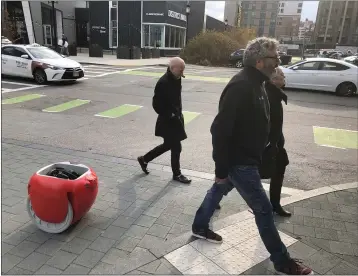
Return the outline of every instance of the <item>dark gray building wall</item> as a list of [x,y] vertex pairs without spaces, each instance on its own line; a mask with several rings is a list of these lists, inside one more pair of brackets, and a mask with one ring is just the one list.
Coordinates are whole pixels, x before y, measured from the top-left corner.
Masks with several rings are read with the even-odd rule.
[[188,40],[192,39],[194,37],[203,31],[205,14],[205,1],[194,1],[190,2],[191,11],[188,20]]
[[225,31],[225,23],[212,17],[208,16],[206,16],[206,30],[212,30],[221,31]]
[[41,12],[41,2],[39,1],[29,1],[30,10],[33,24],[33,28],[34,32],[35,42],[39,44],[43,44],[44,43],[43,36],[42,17]]
[[118,1],[118,10],[117,8],[118,14],[118,46],[124,45],[128,46],[132,46],[141,47],[141,1]]
[[96,44],[100,45],[104,49],[109,49],[109,1],[89,1],[89,11],[90,33],[90,44]]
[[[72,43],[76,41],[76,31],[75,10],[75,1],[59,1],[57,2],[59,3],[55,4],[55,8],[62,11],[63,33],[67,36],[69,44],[70,43]],[[47,1],[42,1],[47,4],[49,2]]]

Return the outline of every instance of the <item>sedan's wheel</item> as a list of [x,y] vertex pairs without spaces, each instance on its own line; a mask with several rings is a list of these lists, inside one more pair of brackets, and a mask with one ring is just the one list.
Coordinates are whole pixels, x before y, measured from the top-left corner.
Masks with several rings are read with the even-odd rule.
[[342,83],[337,87],[336,91],[336,95],[339,96],[352,96],[357,93],[357,88],[354,84],[349,82],[344,82],[346,83]]
[[47,82],[47,78],[46,74],[43,69],[36,69],[33,74],[35,81],[39,84],[45,84]]
[[243,65],[242,61],[237,61],[235,65],[236,65],[236,68],[242,68],[243,66]]
[[71,225],[73,218],[73,210],[71,205],[69,201],[68,202],[68,210],[67,214],[65,218],[62,222],[58,223],[51,223],[41,220],[35,213],[32,207],[30,197],[28,197],[27,202],[27,210],[30,217],[34,224],[40,229],[46,232],[51,233],[56,233],[54,234],[60,233],[66,230]]

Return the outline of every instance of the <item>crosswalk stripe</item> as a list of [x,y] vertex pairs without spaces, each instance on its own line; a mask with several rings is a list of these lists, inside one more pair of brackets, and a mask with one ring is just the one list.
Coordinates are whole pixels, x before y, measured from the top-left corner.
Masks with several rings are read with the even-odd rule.
[[77,99],[65,103],[50,107],[42,110],[42,111],[47,112],[60,112],[68,110],[82,105],[86,104],[90,102],[90,100],[85,100]]
[[126,104],[114,108],[97,114],[95,116],[99,117],[112,118],[117,118],[125,115],[135,111],[141,108],[142,108],[142,106]]
[[112,72],[117,72],[113,70],[109,71],[110,70],[104,71],[99,71],[85,70],[85,73],[90,72],[91,73],[100,74]]
[[21,96],[5,99],[6,100],[2,100],[2,104],[14,104],[23,102],[28,101],[39,98],[44,96],[46,95],[38,94],[28,94],[26,95]]
[[[230,79],[231,78],[221,77],[217,77],[201,76],[189,75],[185,75],[185,78],[189,80],[194,80],[211,82],[220,83],[227,83]],[[139,71],[132,70],[134,71],[123,71],[120,73],[131,75],[143,76],[154,77],[159,77],[163,75],[163,73],[155,72],[141,71],[137,70]]]
[[184,124],[187,124],[193,120],[198,116],[200,115],[200,113],[187,111],[183,111],[182,114],[183,112],[184,120]]
[[314,138],[315,143],[321,146],[342,149],[358,149],[358,131],[349,130],[343,129],[327,128],[325,127],[313,126],[313,130]]

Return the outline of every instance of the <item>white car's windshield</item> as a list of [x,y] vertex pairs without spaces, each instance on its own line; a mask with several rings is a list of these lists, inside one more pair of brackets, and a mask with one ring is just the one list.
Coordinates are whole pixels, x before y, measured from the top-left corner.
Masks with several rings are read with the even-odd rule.
[[54,51],[48,48],[41,47],[30,47],[32,48],[27,48],[28,50],[35,58],[40,59],[56,59],[63,58],[61,55]]

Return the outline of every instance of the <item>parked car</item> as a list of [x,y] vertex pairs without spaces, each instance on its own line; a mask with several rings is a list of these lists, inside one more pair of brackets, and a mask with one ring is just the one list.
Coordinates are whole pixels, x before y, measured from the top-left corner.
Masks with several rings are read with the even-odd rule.
[[340,96],[351,96],[357,93],[358,81],[357,77],[358,73],[358,66],[348,62],[340,60],[325,58],[311,58],[297,62],[287,67],[280,66],[286,77],[286,88],[306,89],[311,90],[317,90],[333,92]]
[[358,55],[356,55],[358,54],[347,57],[343,59],[345,61],[353,64],[358,66]]
[[245,49],[240,49],[234,52],[230,55],[229,60],[230,64],[235,66],[237,68],[242,68],[243,66],[243,56]]
[[7,37],[3,36],[1,36],[1,45],[12,44],[12,43]]
[[1,50],[2,62],[2,74],[12,76],[28,78],[33,78],[39,84],[43,84],[47,82],[64,81],[75,81],[84,77],[84,69],[81,64],[62,55],[48,48],[38,44],[22,45],[16,45],[10,44],[8,45],[2,46]]

